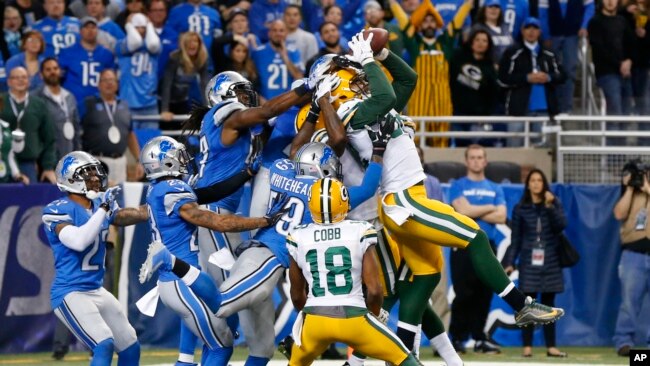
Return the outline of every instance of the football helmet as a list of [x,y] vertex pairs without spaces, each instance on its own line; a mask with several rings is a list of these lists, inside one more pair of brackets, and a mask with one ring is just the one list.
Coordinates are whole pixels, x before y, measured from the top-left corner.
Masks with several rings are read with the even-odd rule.
[[336,110],[340,105],[350,100],[357,98],[362,98],[368,95],[368,83],[366,74],[362,71],[357,71],[353,69],[344,68],[337,71],[336,72],[340,79],[340,81],[331,92],[331,95],[334,100],[332,104]]
[[61,191],[66,192],[86,195],[95,188],[87,186],[87,181],[93,177],[98,177],[100,182],[100,187],[96,187],[100,191],[105,191],[108,185],[108,176],[101,162],[90,154],[80,151],[73,151],[62,157],[57,164],[55,171],[57,186]]
[[308,205],[314,222],[321,224],[332,224],[340,222],[345,219],[350,208],[350,201],[347,188],[338,180],[330,178],[324,178],[316,181],[312,186],[309,192],[309,198]]
[[142,163],[147,179],[152,180],[168,176],[179,177],[188,173],[187,165],[192,160],[189,154],[186,150],[184,144],[178,142],[173,138],[166,136],[160,136],[151,140],[142,148],[140,156],[140,162]]
[[225,100],[234,99],[248,107],[254,107],[258,106],[258,97],[251,82],[237,72],[231,71],[225,71],[214,76],[207,84],[205,92],[205,97],[208,104],[211,107]]
[[328,177],[342,180],[342,167],[339,159],[331,148],[326,144],[319,142],[310,142],[301,147],[296,154],[294,159],[296,172],[297,177],[304,177],[309,176],[317,178],[324,178]]

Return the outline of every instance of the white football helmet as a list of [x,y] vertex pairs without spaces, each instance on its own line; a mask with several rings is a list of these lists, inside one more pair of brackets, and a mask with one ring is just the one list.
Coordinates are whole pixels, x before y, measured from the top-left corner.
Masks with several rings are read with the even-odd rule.
[[205,92],[205,97],[208,104],[211,107],[225,100],[234,99],[249,107],[254,107],[258,106],[258,99],[257,94],[253,88],[253,84],[239,73],[232,71],[225,71],[214,76],[207,84]]
[[170,137],[164,136],[159,136],[149,141],[141,150],[140,160],[144,168],[147,179],[152,180],[167,176],[179,177],[188,173],[187,165],[191,159],[183,144]]
[[309,176],[317,178],[331,178],[343,180],[342,167],[339,159],[331,147],[321,142],[310,142],[301,147],[296,154],[294,158],[296,172],[297,176],[301,177]]
[[85,195],[92,190],[86,185],[86,181],[93,176],[97,176],[100,181],[100,190],[105,191],[108,184],[108,176],[103,166],[100,161],[88,153],[80,151],[74,151],[67,154],[60,159],[55,169],[55,173],[58,187],[60,191]]

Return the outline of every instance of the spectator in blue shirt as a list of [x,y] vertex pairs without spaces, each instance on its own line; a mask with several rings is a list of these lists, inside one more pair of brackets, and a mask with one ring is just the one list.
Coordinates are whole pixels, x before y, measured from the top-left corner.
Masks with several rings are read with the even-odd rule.
[[106,8],[109,4],[109,0],[83,0],[84,4],[85,4],[88,16],[94,17],[97,20],[99,29],[98,42],[103,46],[112,51],[115,50],[116,44],[126,36],[121,27],[110,18],[106,16]]
[[[451,275],[456,296],[452,304],[452,313],[449,334],[456,349],[464,349],[463,344],[470,334],[475,341],[474,351],[484,353],[500,353],[499,347],[488,341],[483,330],[487,319],[492,297],[492,291],[483,284],[477,276],[467,251],[452,249],[450,260]],[[456,211],[473,218],[487,235],[494,252],[497,231],[496,224],[505,224],[507,216],[506,202],[502,188],[497,184],[485,178],[485,169],[487,165],[487,155],[485,149],[480,145],[472,144],[465,150],[465,163],[467,167],[467,176],[454,181],[451,186],[449,194],[449,200]]]
[[15,55],[21,51],[22,19],[19,12],[15,7],[7,6],[4,11],[4,21],[3,23],[4,39],[7,45],[7,49],[10,56]]
[[271,24],[276,20],[282,19],[286,5],[285,0],[259,0],[252,3],[249,13],[250,31],[259,38],[261,42],[267,42],[269,39],[269,33]]
[[78,42],[80,28],[79,20],[75,18],[64,16],[65,6],[64,0],[44,0],[44,6],[47,16],[35,23],[31,28],[40,32],[43,36],[46,46],[45,56],[58,56],[61,50],[69,47]]
[[97,39],[98,32],[97,21],[91,17],[86,17],[81,20],[81,41],[68,48],[64,49],[59,56],[60,67],[63,72],[64,81],[63,86],[75,96],[79,109],[80,116],[83,116],[85,112],[85,105],[83,102],[86,97],[96,95],[98,91],[97,87],[100,73],[105,69],[110,68],[115,69],[115,62],[113,53],[104,47],[98,44]]
[[44,58],[43,52],[44,54],[45,46],[43,36],[37,31],[27,31],[22,38],[22,48],[23,52],[15,55],[8,59],[5,67],[7,76],[11,71],[11,70],[17,67],[23,67],[27,70],[30,80],[30,90],[33,90],[41,86],[43,83],[40,73],[40,65]]
[[[157,88],[158,84],[157,71],[157,61],[161,47],[160,40],[151,23],[143,13],[132,14],[126,25],[127,37],[118,43],[116,50],[120,71],[120,85],[119,92],[120,98],[127,102],[132,115],[158,115]],[[137,129],[144,128],[158,128],[158,121],[135,121],[133,127]]]
[[165,67],[169,58],[170,53],[174,51],[178,48],[178,34],[175,30],[165,27],[168,13],[167,3],[163,0],[153,0],[148,3],[147,13],[148,17],[154,28],[161,42],[161,51],[158,59],[157,76],[159,81],[163,76]]
[[282,20],[275,20],[271,25],[268,34],[269,38],[269,42],[255,49],[252,54],[261,82],[261,96],[268,100],[288,90],[292,82],[303,77],[304,69],[304,65],[299,52],[296,48],[286,45],[287,28]]
[[206,5],[202,4],[202,0],[187,0],[187,2],[177,5],[171,9],[165,27],[173,29],[179,34],[189,31],[195,32],[202,36],[203,42],[209,51],[213,38],[221,35],[221,19],[219,13],[213,8]]

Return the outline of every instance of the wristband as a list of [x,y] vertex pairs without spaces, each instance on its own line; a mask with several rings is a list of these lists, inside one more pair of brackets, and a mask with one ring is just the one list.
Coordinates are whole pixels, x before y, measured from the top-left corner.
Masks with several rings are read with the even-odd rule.
[[389,56],[390,52],[387,48],[384,48],[374,56],[375,59],[379,61],[383,61]]
[[300,97],[301,97],[309,93],[310,91],[307,87],[305,83],[303,83],[303,84],[292,90]]

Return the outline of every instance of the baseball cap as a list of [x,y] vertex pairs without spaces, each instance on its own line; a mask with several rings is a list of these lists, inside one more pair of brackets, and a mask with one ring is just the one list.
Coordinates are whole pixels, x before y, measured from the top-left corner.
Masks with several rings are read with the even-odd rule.
[[86,16],[82,18],[80,22],[81,23],[81,27],[83,27],[89,23],[91,23],[97,26],[97,20],[93,17],[90,16]]
[[364,6],[363,10],[365,12],[372,9],[375,10],[381,10],[382,8],[380,4],[377,1],[373,0],[368,0]]
[[537,18],[533,17],[529,17],[524,20],[522,27],[525,28],[532,26],[536,27],[537,28],[541,28],[541,26],[540,22]]
[[484,4],[485,7],[489,7],[496,6],[501,7],[501,5],[500,0],[486,0]]

